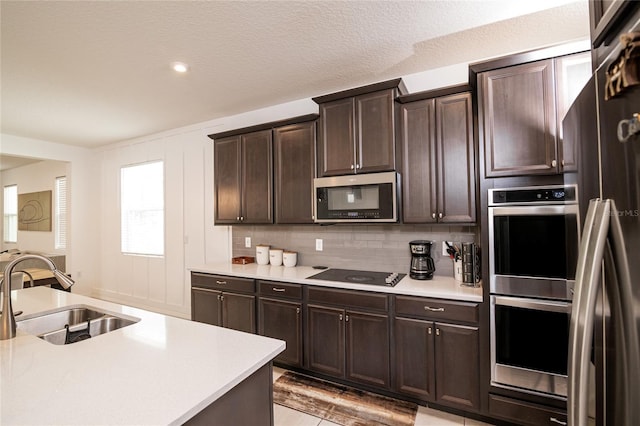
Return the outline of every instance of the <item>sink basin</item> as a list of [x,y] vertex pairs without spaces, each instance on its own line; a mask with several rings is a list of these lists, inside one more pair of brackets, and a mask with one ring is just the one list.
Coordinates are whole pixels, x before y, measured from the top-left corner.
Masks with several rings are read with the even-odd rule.
[[17,320],[17,329],[41,338],[49,343],[60,345],[74,343],[106,333],[137,323],[140,319],[110,312],[84,305],[76,305],[53,311],[31,315]]

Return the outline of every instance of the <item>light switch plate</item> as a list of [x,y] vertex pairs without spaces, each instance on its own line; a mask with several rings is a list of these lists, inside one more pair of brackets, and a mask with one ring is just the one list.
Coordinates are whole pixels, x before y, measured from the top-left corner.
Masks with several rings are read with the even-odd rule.
[[446,241],[443,241],[442,244],[442,255],[445,256],[449,256],[448,251],[447,253],[447,248]]
[[251,237],[245,237],[245,246],[246,248],[250,248],[251,246]]
[[315,240],[316,244],[316,251],[323,251],[323,240],[321,239],[317,239]]

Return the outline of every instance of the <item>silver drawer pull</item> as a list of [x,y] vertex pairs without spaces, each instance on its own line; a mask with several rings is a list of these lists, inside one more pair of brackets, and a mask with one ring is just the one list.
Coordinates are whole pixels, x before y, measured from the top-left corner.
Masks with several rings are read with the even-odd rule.
[[216,284],[221,285],[225,285],[228,283],[225,281],[216,280]]
[[273,287],[272,290],[276,292],[284,292],[287,290],[284,288],[279,288]]
[[445,308],[441,307],[437,308],[433,308],[428,306],[425,306],[424,309],[425,310],[433,312],[444,312],[445,310]]
[[556,423],[562,425],[567,425],[567,422],[564,422],[554,417],[551,417],[550,420],[550,422]]

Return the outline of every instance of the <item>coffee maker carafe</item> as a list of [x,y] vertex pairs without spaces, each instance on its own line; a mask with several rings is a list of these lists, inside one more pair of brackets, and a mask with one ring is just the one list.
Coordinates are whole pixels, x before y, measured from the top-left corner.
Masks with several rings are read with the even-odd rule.
[[427,280],[432,279],[435,268],[434,262],[430,255],[431,247],[434,241],[420,240],[414,240],[409,243],[411,255],[410,274],[410,278],[422,280]]

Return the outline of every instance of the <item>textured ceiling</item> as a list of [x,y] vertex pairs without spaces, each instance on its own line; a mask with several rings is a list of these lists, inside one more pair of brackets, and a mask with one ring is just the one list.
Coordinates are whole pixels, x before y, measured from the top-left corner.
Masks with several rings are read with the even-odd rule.
[[[0,1],[1,32],[1,81],[2,133],[88,147],[102,145],[295,100],[307,98],[463,62],[469,62],[513,52],[588,37],[588,4],[586,0],[526,1],[262,1]],[[190,63],[190,73],[177,75],[168,66],[173,60]]]

